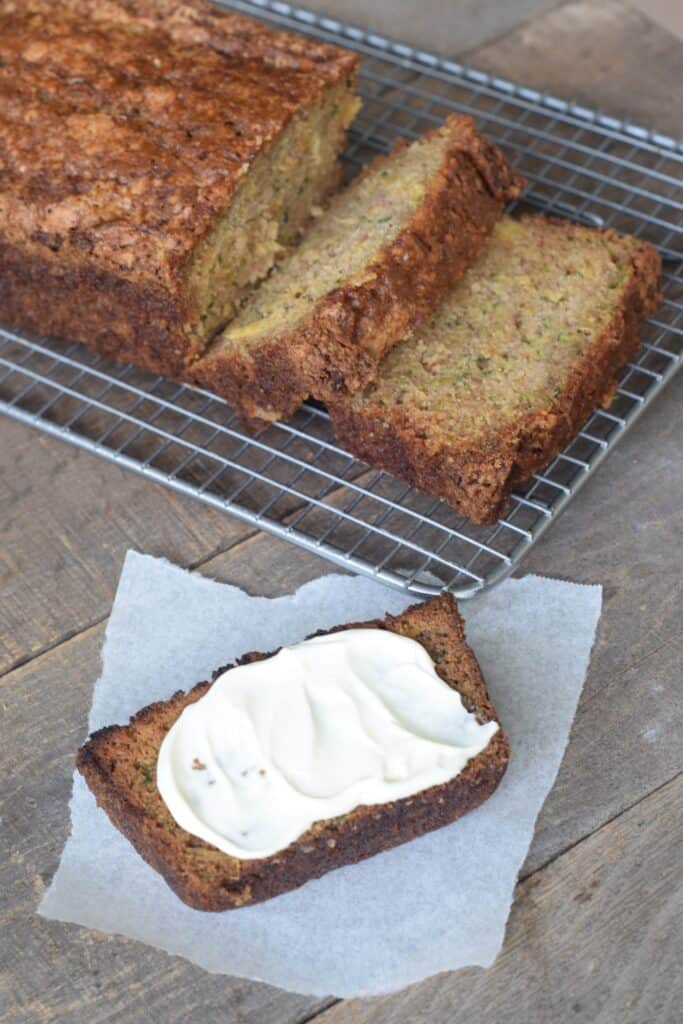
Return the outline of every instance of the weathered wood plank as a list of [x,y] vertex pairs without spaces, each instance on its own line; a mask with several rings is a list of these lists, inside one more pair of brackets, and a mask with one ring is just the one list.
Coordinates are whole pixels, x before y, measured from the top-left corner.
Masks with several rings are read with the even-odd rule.
[[163,488],[103,460],[3,418],[0,424],[0,513],[3,541],[0,551],[0,586],[2,590],[2,619],[0,623],[0,673],[101,619],[109,610],[126,550],[131,547],[163,556],[184,565],[192,565],[253,532],[250,527]]
[[92,686],[99,670],[99,653],[105,625],[98,625],[5,677],[0,687],[3,747],[0,757],[3,786],[0,795],[0,1019],[8,1024],[65,1024],[89,1021],[179,1024],[198,1019],[204,1024],[224,1024],[225,1020],[259,1024],[297,1022],[324,1005],[324,1001],[287,994],[269,986],[208,974],[179,959],[131,941],[49,921],[35,916],[36,904],[54,872],[69,828],[68,808],[74,751],[85,736]]
[[620,0],[575,0],[534,18],[503,38],[466,56],[474,65],[555,95],[598,107],[611,114],[671,133],[679,139],[683,134],[683,66],[681,42],[642,13]]
[[683,889],[680,885],[680,851],[683,808],[683,777],[678,777],[518,887],[503,951],[493,967],[485,971],[473,968],[433,978],[387,998],[340,1003],[315,1018],[318,1024],[380,1024],[490,1021],[496,1024],[543,1024],[570,1020],[580,1024],[678,1024],[683,996],[683,976],[680,966]]

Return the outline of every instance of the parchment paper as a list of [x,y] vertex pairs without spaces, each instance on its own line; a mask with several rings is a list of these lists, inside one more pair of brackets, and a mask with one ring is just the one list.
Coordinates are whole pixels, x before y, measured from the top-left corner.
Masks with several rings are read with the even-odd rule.
[[[511,741],[513,757],[503,782],[490,801],[455,824],[353,866],[336,870],[296,891],[256,906],[214,915],[187,908],[108,821],[77,774],[71,802],[72,831],[54,879],[39,908],[40,915],[138,939],[188,959],[207,970],[258,979],[301,993],[349,997],[387,992],[445,970],[468,965],[490,966],[501,947],[517,874],[528,850],[538,812],[557,774],[585,676],[601,607],[601,588],[532,577],[503,582],[491,592],[461,604],[469,640],[479,659],[494,704]],[[93,695],[89,729],[124,721],[142,706],[189,687],[247,650],[268,650],[334,624],[398,612],[415,600],[367,579],[333,574],[309,583],[293,594],[277,599],[258,598],[175,567],[165,561],[128,552],[103,646],[103,669]]]

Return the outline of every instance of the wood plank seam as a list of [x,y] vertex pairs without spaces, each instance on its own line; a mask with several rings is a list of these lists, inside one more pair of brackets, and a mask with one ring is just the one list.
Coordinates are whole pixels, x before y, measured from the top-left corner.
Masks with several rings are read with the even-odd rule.
[[[0,684],[6,675],[30,663],[37,658],[59,647],[62,643],[67,642],[87,630],[105,621],[109,617],[107,613],[74,630],[66,631],[59,637],[35,651],[17,659],[0,671]],[[252,530],[225,548],[217,546],[199,559],[180,566],[191,572],[207,564],[214,559],[226,554],[261,536],[268,536],[268,532],[258,528]],[[323,494],[326,500],[333,499],[346,490],[348,481],[337,486],[333,486]],[[306,503],[302,501],[297,503],[283,514],[279,522],[285,522],[299,513]],[[159,485],[165,497],[176,502],[178,496],[173,491],[168,491]],[[367,471],[360,470],[354,479],[364,476]]]
[[[92,628],[106,621],[110,617],[108,613],[89,622],[78,629],[67,631],[61,636],[38,650],[16,660],[0,672],[0,685],[8,674],[29,664],[36,659],[58,648],[61,644],[69,641]],[[204,566],[214,559],[228,554],[239,549],[244,545],[264,536],[269,536],[268,532],[261,529],[254,529],[225,548],[218,546],[199,559],[180,566],[191,572]],[[325,500],[332,499],[347,490],[346,482],[334,487],[325,493]],[[281,522],[285,522],[300,512],[306,503],[302,502],[289,509],[283,514]],[[178,497],[172,492],[163,492],[173,498]],[[358,477],[363,476],[366,471],[359,471]],[[331,564],[332,572],[336,568]]]
[[527,17],[523,18],[502,32],[493,36],[471,48],[458,54],[459,58],[467,64],[471,62],[472,66],[476,66],[476,55],[482,48],[494,47],[516,33],[522,31],[545,15],[551,13],[558,13],[576,0],[559,0],[556,4],[541,14],[536,10],[532,10]]
[[[25,667],[37,659],[54,651],[62,645],[100,625],[108,619],[110,612],[92,620],[79,628],[67,631],[53,641],[17,660],[0,672],[0,686],[7,676],[17,670]],[[200,559],[188,563],[181,567],[190,571],[194,571],[216,558],[227,554],[248,542],[261,535],[263,531],[256,529],[225,548],[219,547],[215,548]]]
[[325,1005],[312,1011],[297,1019],[297,1024],[309,1024],[319,1018],[328,1011],[343,1001],[342,999],[335,997],[330,997],[325,1003]]
[[558,851],[546,859],[542,864],[525,874],[521,871],[517,882],[518,886],[525,883],[579,846],[592,836],[596,835],[603,829],[608,827],[624,815],[632,811],[641,803],[668,786],[676,782],[683,773],[683,769],[680,769],[664,781],[639,797],[639,798],[610,817],[594,829]]

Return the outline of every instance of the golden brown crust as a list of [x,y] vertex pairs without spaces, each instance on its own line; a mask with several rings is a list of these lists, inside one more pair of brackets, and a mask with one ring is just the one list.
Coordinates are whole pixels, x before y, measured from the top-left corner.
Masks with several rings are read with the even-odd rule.
[[[535,410],[500,431],[494,444],[443,443],[438,452],[427,451],[424,440],[417,435],[408,413],[401,408],[374,407],[371,402],[358,405],[348,402],[331,403],[329,409],[335,436],[340,444],[374,467],[393,473],[419,490],[438,497],[477,524],[493,523],[506,509],[511,489],[539,471],[570,442],[595,407],[609,404],[616,386],[618,371],[638,349],[643,318],[652,314],[661,298],[660,287],[661,260],[650,244],[634,240],[630,274],[609,324],[578,361],[552,406]],[[573,225],[557,221],[569,231]]]
[[310,72],[335,77],[340,64],[350,71],[354,70],[359,61],[358,55],[312,38],[277,29],[262,22],[204,0],[3,0],[3,7],[48,11],[52,17],[55,9],[68,9],[97,23],[141,26],[163,33],[179,44],[204,46],[242,62],[246,59],[262,62],[275,69],[287,68],[309,76]]
[[187,353],[188,339],[180,326],[183,316],[183,304],[163,289],[138,285],[109,272],[43,260],[37,257],[28,259],[21,246],[5,245],[0,240],[0,316],[4,321],[39,333],[81,342],[94,351],[120,361],[133,363],[143,369],[170,377],[180,375]]
[[[211,684],[203,682],[189,692],[142,709],[127,726],[114,726],[96,732],[78,752],[77,764],[99,804],[146,861],[159,871],[180,898],[197,909],[219,911],[258,902],[294,888],[337,867],[357,861],[453,821],[485,800],[495,789],[506,770],[510,745],[500,728],[484,751],[470,761],[462,773],[450,782],[424,791],[413,797],[374,807],[360,807],[342,818],[318,823],[278,855],[252,861],[234,859],[180,829],[170,818],[155,786],[143,797],[117,775],[121,760],[135,749],[158,750],[165,733],[186,705],[200,698]],[[453,598],[445,595],[413,607],[398,616],[360,625],[390,629],[418,640],[431,655],[442,678],[460,692],[465,704],[482,722],[496,718],[477,662],[465,640],[463,623]],[[262,654],[247,655],[241,662],[269,656]]]
[[[106,354],[173,377],[198,353],[198,344],[184,328],[191,318],[188,272],[194,253],[229,205],[246,172],[298,113],[340,82],[353,82],[358,56],[276,31],[241,15],[222,13],[201,1],[70,0],[66,2],[0,0],[0,144],[3,154],[3,181],[0,190],[0,315],[5,321],[78,340]],[[36,279],[41,279],[45,296],[34,295]]]
[[[255,427],[267,421],[292,414],[308,396],[327,402],[360,389],[374,378],[381,355],[425,319],[483,249],[507,202],[521,193],[524,182],[513,173],[500,149],[479,134],[471,118],[453,114],[445,123],[452,136],[442,164],[419,210],[391,244],[385,247],[369,267],[369,278],[359,284],[342,284],[319,299],[307,317],[291,331],[259,343],[246,351],[232,349],[210,350],[189,372],[190,380],[226,398],[247,423]],[[379,157],[374,165],[391,158]]]

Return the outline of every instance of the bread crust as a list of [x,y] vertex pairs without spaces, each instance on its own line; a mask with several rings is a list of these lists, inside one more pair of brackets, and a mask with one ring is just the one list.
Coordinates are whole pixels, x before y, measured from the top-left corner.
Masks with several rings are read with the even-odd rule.
[[[362,284],[345,283],[319,298],[306,318],[292,330],[258,343],[248,353],[234,349],[210,350],[189,371],[189,380],[222,396],[233,406],[246,424],[255,429],[274,419],[291,415],[308,396],[328,403],[373,381],[382,355],[431,313],[452,285],[464,274],[486,243],[507,202],[520,195],[525,183],[514,174],[499,148],[479,134],[471,117],[451,114],[444,124],[452,135],[444,159],[420,207],[403,230],[372,262]],[[373,168],[392,158],[388,155],[373,160]],[[429,137],[444,129],[436,128],[424,137]]]
[[4,97],[0,125],[4,165],[0,205],[0,316],[4,321],[81,342],[99,352],[166,376],[179,377],[187,361],[195,358],[205,343],[187,328],[197,317],[188,283],[192,259],[232,201],[246,173],[295,116],[340,83],[354,84],[358,55],[274,30],[241,15],[224,13],[200,0],[180,3],[172,0],[113,0],[105,5],[94,1],[0,0],[0,86]]
[[[336,441],[357,457],[408,482],[417,489],[441,499],[476,524],[491,524],[504,513],[513,487],[529,480],[569,443],[597,405],[608,406],[617,385],[617,372],[638,349],[643,318],[653,313],[661,299],[660,285],[661,259],[651,244],[634,239],[630,274],[608,325],[577,361],[564,386],[551,407],[536,409],[501,429],[493,444],[449,443],[446,439],[438,451],[427,450],[424,442],[416,433],[409,414],[400,408],[387,408],[364,403],[362,408],[347,400],[328,404]],[[570,232],[574,226],[554,219]],[[618,237],[610,229],[603,234]]]
[[[185,832],[173,822],[172,832],[160,828],[154,815],[137,800],[134,789],[117,784],[112,774],[117,750],[129,738],[132,746],[136,728],[155,729],[155,750],[184,707],[203,696],[212,683],[203,682],[188,693],[177,692],[169,701],[154,703],[133,717],[128,726],[112,726],[95,732],[77,754],[77,766],[102,809],[148,863],[161,873],[175,893],[187,904],[201,910],[220,911],[259,902],[295,888],[335,868],[358,861],[451,822],[483,802],[493,792],[505,772],[509,758],[509,744],[501,727],[484,751],[471,760],[463,771],[450,782],[429,788],[411,797],[372,807],[360,807],[341,818],[317,823],[280,853],[254,861],[233,858]],[[433,658],[440,676],[461,694],[464,703],[483,722],[496,718],[476,659],[465,640],[463,623],[452,596],[443,595],[382,621],[341,626],[329,633],[358,625],[396,631],[419,640]],[[201,875],[192,857],[211,856],[211,871]],[[149,800],[171,820],[155,786]],[[238,664],[270,656],[261,653],[246,655]],[[181,854],[189,848],[194,852],[189,856]]]
[[162,288],[140,285],[107,271],[85,266],[60,265],[37,257],[27,260],[22,247],[4,244],[0,240],[0,314],[4,320],[35,332],[81,342],[90,349],[116,360],[131,363],[147,371],[169,377],[180,376],[188,351],[188,338],[181,326],[184,318],[184,301]]

